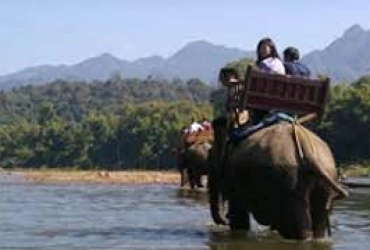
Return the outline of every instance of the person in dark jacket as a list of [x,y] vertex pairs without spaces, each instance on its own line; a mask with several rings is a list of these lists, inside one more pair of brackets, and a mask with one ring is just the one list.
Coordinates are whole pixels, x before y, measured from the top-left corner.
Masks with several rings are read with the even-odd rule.
[[287,47],[284,51],[283,53],[284,57],[284,64],[287,76],[288,75],[310,77],[311,73],[308,67],[299,61],[300,57],[300,54],[298,49],[294,47]]

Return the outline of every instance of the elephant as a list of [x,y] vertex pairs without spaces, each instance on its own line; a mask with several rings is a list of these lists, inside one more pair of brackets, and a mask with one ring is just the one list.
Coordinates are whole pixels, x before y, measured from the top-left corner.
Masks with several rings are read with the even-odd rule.
[[[348,193],[339,185],[338,176],[333,156],[327,144],[312,132],[301,125],[294,123],[280,122],[264,128],[234,144],[227,142],[228,128],[226,118],[219,118],[213,121],[213,126],[215,133],[215,142],[213,148],[213,165],[209,174],[209,191],[210,211],[215,224],[229,224],[231,230],[250,230],[250,214],[260,224],[268,226],[272,229],[277,230],[283,238],[302,240],[313,237],[320,238],[325,237],[326,229],[330,233],[329,215],[334,200],[346,197]],[[225,201],[228,205],[228,210],[226,215],[223,206]]]
[[205,141],[197,142],[185,148],[182,153],[178,157],[179,169],[181,176],[181,186],[184,186],[186,182],[186,174],[188,179],[191,189],[199,188],[203,187],[202,180],[202,176],[207,175],[208,173],[208,169],[210,165],[209,157],[209,153],[212,146],[209,142]]

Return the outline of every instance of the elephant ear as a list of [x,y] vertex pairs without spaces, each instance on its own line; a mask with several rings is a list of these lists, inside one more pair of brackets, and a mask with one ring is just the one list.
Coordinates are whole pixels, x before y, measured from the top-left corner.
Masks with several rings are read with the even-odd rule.
[[347,191],[343,188],[340,185],[336,179],[337,173],[333,156],[327,144],[323,141],[317,136],[302,126],[301,125],[293,124],[293,128],[294,140],[295,141],[299,156],[303,165],[307,166],[325,180],[325,182],[340,196],[337,198],[344,198],[349,195]]

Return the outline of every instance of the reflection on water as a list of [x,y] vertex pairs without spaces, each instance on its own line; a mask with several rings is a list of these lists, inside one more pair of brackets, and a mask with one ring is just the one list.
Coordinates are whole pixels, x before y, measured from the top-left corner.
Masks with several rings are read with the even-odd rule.
[[259,235],[251,235],[253,236],[242,234],[238,235],[230,234],[226,236],[224,241],[220,241],[220,235],[216,236],[211,242],[209,249],[216,250],[240,250],[244,249],[263,250],[269,249],[284,250],[309,250],[313,249],[318,250],[325,250],[332,249],[332,243],[328,240],[312,242],[292,242],[282,240],[278,235],[269,235],[267,234],[263,236]]
[[28,183],[8,175],[0,174],[0,249],[74,249],[78,248],[93,249],[208,249],[216,250],[267,249],[367,249],[370,242],[370,224],[369,220],[370,204],[369,189],[361,189],[352,191],[352,195],[349,199],[337,203],[336,209],[332,218],[333,230],[333,239],[313,242],[298,242],[284,241],[276,234],[271,232],[265,227],[253,223],[251,233],[240,232],[232,233],[226,228],[213,225],[209,214],[207,195],[205,191],[194,191],[167,185],[162,186],[158,185],[143,186],[87,184],[74,185],[38,184]]
[[208,206],[208,197],[206,192],[208,191],[204,190],[194,190],[185,188],[185,189],[180,188],[176,190],[177,196],[177,198],[182,199],[184,199],[183,198],[192,200],[193,202],[201,205]]

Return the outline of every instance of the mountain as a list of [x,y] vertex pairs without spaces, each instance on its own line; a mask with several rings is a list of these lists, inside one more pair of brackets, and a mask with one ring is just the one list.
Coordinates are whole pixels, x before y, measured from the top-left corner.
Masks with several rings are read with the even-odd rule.
[[[122,75],[126,78],[146,78],[149,76],[160,78],[179,78],[183,79],[198,78],[210,84],[215,83],[219,69],[227,63],[245,57],[254,57],[254,52],[248,51],[217,45],[202,40],[188,43],[178,51],[168,58],[164,58],[160,56],[155,56],[140,58],[134,61],[129,61],[117,58],[109,54],[105,54],[85,60],[74,65],[60,65],[54,66],[46,65],[27,68],[18,72],[0,77],[0,89],[7,89],[28,84],[41,84],[60,79],[74,81],[81,81],[104,80],[117,74]],[[360,25],[354,25],[345,31],[343,35],[335,40],[322,50],[316,50],[309,53],[302,58],[302,61],[310,67],[314,74],[323,74],[329,76],[335,82],[350,82],[355,80],[364,75],[370,75],[370,53],[367,52],[370,45],[370,31],[366,31]]]
[[216,79],[220,68],[229,62],[246,56],[253,57],[255,52],[248,52],[233,48],[229,48],[222,46],[217,46],[205,41],[196,41],[188,44],[182,49],[169,58],[164,65],[164,72],[168,72],[170,76],[181,76],[181,78],[192,78],[197,77],[203,80],[212,81]]
[[341,37],[335,40],[325,48],[322,50],[316,50],[304,56],[301,60],[311,68],[313,72],[327,75],[335,82],[347,82],[356,80],[361,76],[370,74],[370,53],[368,53],[368,49],[370,46],[370,31],[365,31],[360,25],[354,25],[347,29]]
[[43,66],[31,67],[15,73],[0,77],[0,89],[7,89],[28,84],[41,84],[58,79],[77,81],[105,80],[110,77],[116,74],[122,74],[126,78],[145,78],[152,76],[162,78],[179,78],[183,79],[198,78],[206,82],[211,83],[215,81],[219,68],[225,65],[227,62],[239,59],[246,56],[253,56],[254,52],[248,52],[241,50],[217,45],[204,41],[196,41],[187,44],[173,55],[168,58],[156,56],[141,58],[131,62],[123,60],[106,53],[96,57],[90,58],[74,65]]

